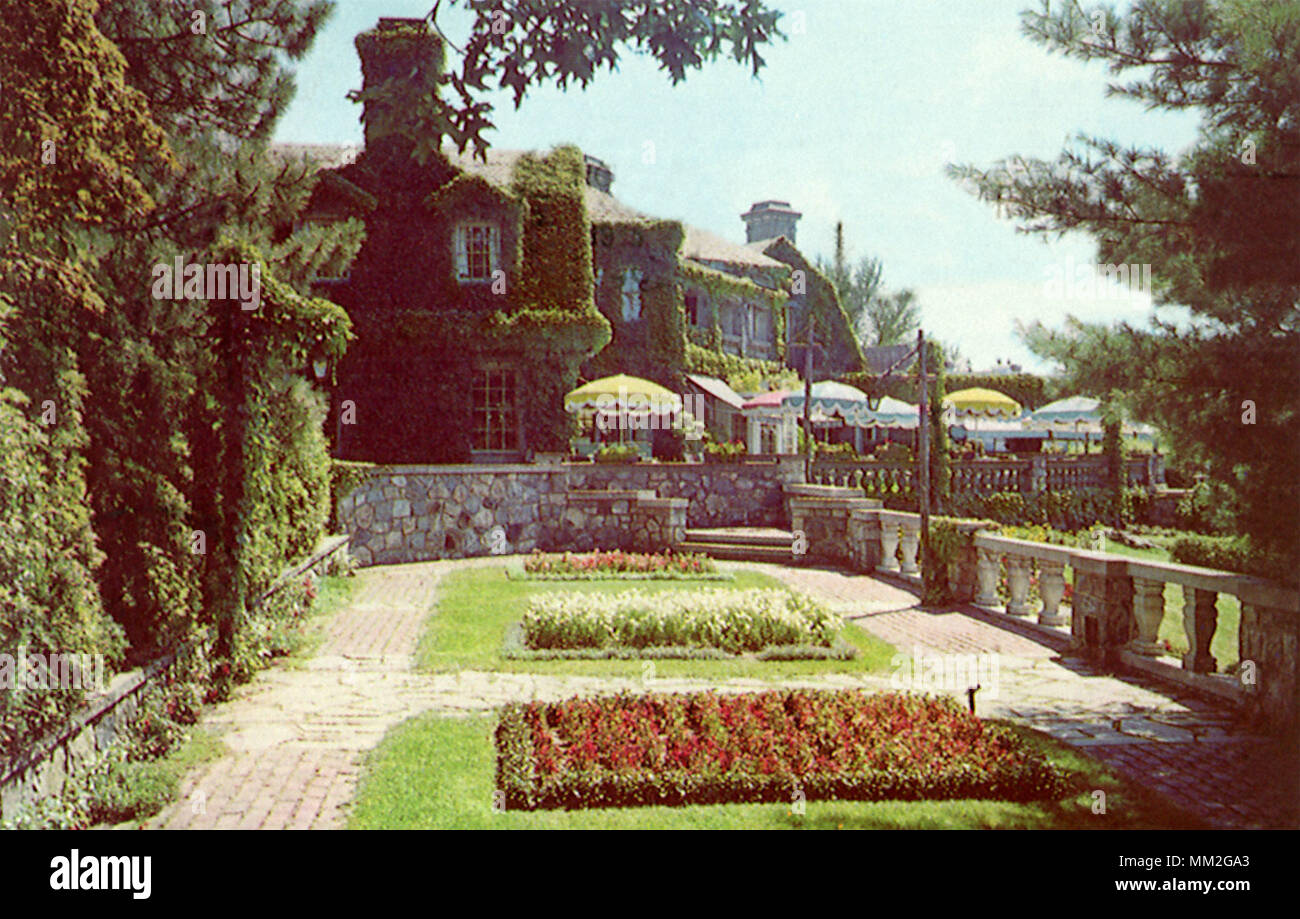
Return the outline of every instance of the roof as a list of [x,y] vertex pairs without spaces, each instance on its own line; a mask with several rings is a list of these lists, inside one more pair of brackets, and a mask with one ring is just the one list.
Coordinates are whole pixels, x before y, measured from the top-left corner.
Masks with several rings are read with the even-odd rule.
[[896,344],[898,345],[870,346],[862,347],[862,355],[868,371],[873,374],[879,374],[884,373],[900,361],[904,359],[915,346],[911,344]]
[[691,226],[684,225],[685,234],[681,252],[683,257],[702,262],[720,262],[728,264],[763,268],[788,269],[786,264],[770,257],[750,246],[732,242],[708,231]]
[[589,185],[585,189],[586,206],[591,222],[595,224],[620,223],[647,223],[658,219],[631,208],[611,195]]
[[472,152],[468,151],[461,153],[452,146],[444,146],[441,151],[450,164],[464,172],[481,177],[495,185],[507,190],[511,187],[516,164],[530,151],[489,148],[486,152],[486,160],[481,160]]
[[733,408],[738,410],[744,408],[745,400],[738,395],[726,382],[716,378],[702,375],[686,374],[687,379],[701,389]]
[[780,407],[785,397],[789,395],[789,390],[775,390],[759,394],[744,402],[743,408],[747,409],[769,407]]

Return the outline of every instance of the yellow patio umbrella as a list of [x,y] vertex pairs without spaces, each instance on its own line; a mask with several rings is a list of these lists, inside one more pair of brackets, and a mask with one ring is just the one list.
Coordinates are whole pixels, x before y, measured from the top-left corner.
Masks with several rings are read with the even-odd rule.
[[982,388],[969,388],[950,393],[944,400],[944,406],[960,413],[964,412],[993,415],[1002,415],[1013,418],[1018,417],[1022,414],[1022,406],[1009,396],[993,390]]
[[567,394],[564,401],[566,412],[576,412],[584,409],[615,410],[652,410],[660,412],[681,411],[681,396],[649,380],[623,374],[619,374],[588,382]]

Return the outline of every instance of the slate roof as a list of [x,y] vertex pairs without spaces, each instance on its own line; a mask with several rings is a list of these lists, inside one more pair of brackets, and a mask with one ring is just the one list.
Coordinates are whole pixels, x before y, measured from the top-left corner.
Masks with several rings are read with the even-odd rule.
[[[733,242],[706,230],[683,224],[684,234],[681,256],[699,264],[715,263],[750,268],[787,270],[787,264],[765,255],[762,250],[772,240],[746,245]],[[517,162],[530,151],[489,148],[485,161],[477,158],[472,151],[459,152],[453,147],[443,147],[443,154],[454,167],[469,174],[479,176],[499,187],[509,190]],[[648,223],[660,219],[632,208],[612,195],[587,184],[585,188],[585,199],[590,219],[595,224],[620,223]],[[325,145],[278,143],[271,146],[272,154],[286,158],[310,157],[326,169],[334,169],[354,162],[363,149],[361,145]]]
[[686,374],[687,378],[694,384],[707,393],[718,399],[732,408],[738,410],[743,408],[745,400],[740,396],[726,383],[720,379],[704,375]]

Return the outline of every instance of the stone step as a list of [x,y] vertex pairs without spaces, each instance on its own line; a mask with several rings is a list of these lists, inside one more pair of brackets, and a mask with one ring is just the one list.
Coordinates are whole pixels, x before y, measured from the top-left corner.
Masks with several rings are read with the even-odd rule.
[[691,529],[686,530],[686,539],[693,542],[745,546],[758,546],[779,547],[788,551],[795,537],[791,532],[773,528],[705,528]]
[[751,561],[789,564],[794,559],[790,546],[726,543],[693,541],[689,540],[679,545],[679,551],[704,554],[713,559],[732,561]]

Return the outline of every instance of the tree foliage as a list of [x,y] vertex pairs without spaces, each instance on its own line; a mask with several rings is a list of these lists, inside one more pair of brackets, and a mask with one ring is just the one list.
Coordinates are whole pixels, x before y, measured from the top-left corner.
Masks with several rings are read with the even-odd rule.
[[[1193,0],[1138,0],[1127,10],[1069,2],[1024,13],[1024,32],[1033,40],[1071,58],[1104,61],[1113,75],[1131,79],[1110,85],[1109,94],[1157,109],[1195,111],[1202,117],[1199,138],[1189,151],[1179,154],[1082,135],[1053,162],[1016,156],[986,169],[954,166],[949,173],[1034,234],[1087,233],[1095,239],[1102,264],[1151,264],[1158,312],[1145,329],[1124,323],[1109,327],[1073,317],[1062,330],[1032,324],[1024,334],[1033,351],[1060,364],[1071,388],[1103,397],[1122,391],[1137,417],[1157,423],[1177,453],[1200,462],[1213,477],[1233,483],[1241,499],[1240,527],[1262,551],[1300,561],[1300,504],[1294,496],[1295,457],[1300,454],[1300,258],[1300,4]],[[1278,570],[1294,573],[1298,566],[1284,563]]]
[[[490,142],[482,135],[493,127],[493,106],[481,97],[494,90],[510,90],[515,106],[521,106],[529,91],[541,85],[586,87],[602,69],[615,70],[624,52],[651,55],[675,85],[710,61],[726,56],[748,66],[756,76],[764,65],[761,48],[779,37],[779,12],[769,10],[763,0],[668,0],[651,4],[642,0],[593,0],[581,3],[556,3],[551,0],[446,0],[447,8],[458,7],[474,15],[470,34],[455,66],[429,75],[428,81],[408,81],[400,75],[352,95],[354,101],[382,104],[367,108],[385,117],[384,133],[406,134],[421,163],[437,152],[447,138],[462,152],[470,147],[484,155]],[[436,26],[444,0],[438,0],[426,18]]]

